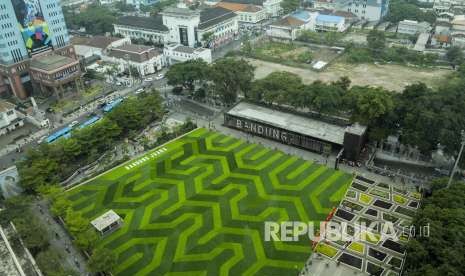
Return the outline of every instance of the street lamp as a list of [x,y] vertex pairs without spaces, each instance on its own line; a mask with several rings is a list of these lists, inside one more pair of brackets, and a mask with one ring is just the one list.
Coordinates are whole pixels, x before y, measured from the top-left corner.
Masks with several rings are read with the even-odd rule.
[[453,168],[451,172],[447,186],[447,188],[449,188],[452,182],[452,180],[455,174],[455,172],[457,168],[459,162],[461,158],[465,144],[465,131],[463,130],[461,130],[461,145],[459,153],[456,160]]

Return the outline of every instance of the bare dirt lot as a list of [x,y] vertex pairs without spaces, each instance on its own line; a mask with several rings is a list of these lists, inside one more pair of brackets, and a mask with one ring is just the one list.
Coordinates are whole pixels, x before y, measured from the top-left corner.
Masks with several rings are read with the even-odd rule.
[[418,68],[396,65],[357,64],[335,63],[331,65],[322,72],[317,72],[305,69],[287,66],[275,63],[252,59],[248,59],[251,64],[256,67],[255,78],[262,78],[275,71],[286,71],[294,73],[298,75],[302,78],[304,83],[310,83],[316,80],[329,81],[334,81],[343,76],[348,76],[351,80],[353,85],[361,85],[380,86],[389,90],[400,91],[407,85],[419,82],[423,82],[429,86],[433,87],[437,87],[440,83],[452,71],[443,69],[430,69]]

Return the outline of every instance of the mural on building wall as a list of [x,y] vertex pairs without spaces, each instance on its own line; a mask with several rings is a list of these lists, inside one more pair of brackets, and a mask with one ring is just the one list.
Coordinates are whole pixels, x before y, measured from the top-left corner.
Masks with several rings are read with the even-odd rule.
[[41,6],[39,0],[13,0],[12,2],[21,33],[26,45],[26,47],[30,55],[46,50],[52,47],[52,44],[49,27],[44,18]]

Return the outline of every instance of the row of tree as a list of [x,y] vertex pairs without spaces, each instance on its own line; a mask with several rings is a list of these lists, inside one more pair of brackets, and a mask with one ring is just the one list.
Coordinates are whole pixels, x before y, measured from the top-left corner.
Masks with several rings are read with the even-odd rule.
[[421,83],[406,86],[403,93],[395,93],[379,87],[359,86],[350,87],[350,79],[342,78],[338,81],[330,83],[324,83],[320,81],[305,85],[300,77],[288,72],[275,72],[262,79],[254,80],[254,74],[253,67],[244,60],[230,58],[226,58],[209,65],[199,60],[195,60],[177,64],[172,67],[167,74],[169,84],[182,86],[193,93],[197,87],[207,87],[211,97],[218,97],[228,105],[234,103],[239,95],[253,101],[271,105],[282,105],[304,110],[333,115],[344,116],[369,126],[371,139],[376,140],[382,139],[391,134],[400,134],[403,143],[418,146],[422,152],[427,153],[436,148],[438,143],[446,146],[446,152],[454,155],[459,146],[459,133],[461,129],[465,129],[465,109],[463,109],[465,84],[465,66],[459,68],[458,72],[451,75],[447,82],[442,85],[440,90],[434,90]]
[[98,123],[89,127],[73,131],[72,137],[65,139],[61,139],[51,144],[42,144],[38,147],[27,152],[24,159],[17,164],[20,176],[20,183],[28,193],[40,192],[42,188],[47,189],[48,186],[57,184],[73,173],[76,169],[89,163],[95,160],[108,150],[114,146],[116,142],[125,137],[130,137],[136,135],[137,131],[145,127],[151,122],[161,118],[164,111],[161,99],[157,93],[148,93],[136,98],[128,98]]

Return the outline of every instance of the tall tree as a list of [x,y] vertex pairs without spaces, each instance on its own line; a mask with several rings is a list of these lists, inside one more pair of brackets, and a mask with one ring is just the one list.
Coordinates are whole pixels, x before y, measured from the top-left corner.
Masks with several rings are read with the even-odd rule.
[[106,248],[98,248],[93,250],[93,252],[89,261],[89,267],[92,272],[110,272],[113,270],[117,263],[117,257],[114,251],[110,250]]
[[210,78],[213,83],[213,89],[226,105],[230,105],[236,101],[238,95],[242,93],[246,96],[246,92],[250,90],[251,84],[254,77],[254,67],[246,61],[242,59],[224,58],[216,61],[212,66],[210,74]]
[[168,84],[176,86],[176,85],[180,85],[184,88],[189,90],[190,92],[194,91],[196,83],[200,84],[208,79],[209,70],[209,66],[204,60],[200,59],[196,59],[194,60],[190,60],[182,63],[178,63],[171,66],[166,74],[166,77],[168,81]]
[[448,49],[446,53],[446,59],[450,62],[451,66],[455,69],[456,66],[461,64],[464,60],[464,56],[463,51],[460,47],[456,46],[453,46]]
[[367,38],[368,46],[373,52],[373,53],[378,54],[382,53],[385,48],[386,39],[385,38],[384,32],[379,31],[375,30],[371,30],[368,34]]
[[297,10],[297,9],[300,5],[300,1],[298,0],[283,0],[280,4],[284,14],[287,14],[293,11]]

